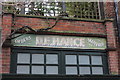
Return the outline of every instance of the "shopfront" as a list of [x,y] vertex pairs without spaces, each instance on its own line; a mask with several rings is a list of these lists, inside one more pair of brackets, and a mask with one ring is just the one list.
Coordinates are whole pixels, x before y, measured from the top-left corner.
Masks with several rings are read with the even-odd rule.
[[[11,64],[11,73],[17,74],[21,74],[40,75],[101,75],[108,74],[107,58],[106,45],[106,40],[105,38],[95,37],[88,37],[72,36],[54,35],[41,35],[29,34],[25,34],[12,40],[13,48],[12,47]],[[18,35],[20,34],[17,34],[14,36]]]

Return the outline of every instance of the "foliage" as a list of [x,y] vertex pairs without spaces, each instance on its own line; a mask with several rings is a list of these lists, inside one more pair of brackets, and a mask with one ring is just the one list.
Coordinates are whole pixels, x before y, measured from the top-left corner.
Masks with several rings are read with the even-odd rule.
[[95,6],[95,4],[92,2],[67,2],[66,5],[66,12],[67,12],[69,16],[74,17],[78,17],[87,18],[95,14],[92,13],[94,13],[95,9],[96,6],[97,9],[97,5]]
[[[17,13],[20,12],[16,9],[15,5],[12,5],[16,3],[12,2],[7,2],[7,4],[10,4],[8,5],[3,5],[3,12],[8,13]],[[5,1],[4,4],[6,4],[6,3]]]

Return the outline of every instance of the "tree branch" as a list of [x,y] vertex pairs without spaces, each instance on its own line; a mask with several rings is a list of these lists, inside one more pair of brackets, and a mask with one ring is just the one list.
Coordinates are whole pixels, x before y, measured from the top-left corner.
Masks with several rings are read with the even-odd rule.
[[[57,16],[55,23],[51,27],[48,27],[48,28],[42,28],[37,30],[38,33],[39,31],[45,31],[54,28],[60,19],[60,18],[62,18],[62,16],[64,16],[64,14],[61,14]],[[48,24],[50,24],[47,20]],[[48,20],[48,19],[47,19]]]
[[[35,30],[28,26],[23,26],[23,27],[13,31],[9,36],[8,39],[13,39],[18,37],[26,33],[23,33],[20,35],[13,37],[13,35],[17,32],[21,30],[25,30],[28,29],[33,32],[37,32]],[[25,32],[28,33],[30,31]]]
[[[58,15],[55,22],[51,27],[43,28],[36,30],[35,30],[32,28],[28,26],[24,26],[18,29],[13,31],[9,36],[8,39],[13,39],[23,35],[24,34],[28,33],[30,31],[28,31],[17,36],[15,36],[13,37],[14,34],[19,31],[28,29],[29,30],[36,33],[42,31],[44,31],[54,28],[60,19],[61,18],[63,18],[61,17],[66,15],[63,13],[59,15]],[[50,27],[50,24],[48,20],[48,18],[46,18],[47,22],[49,25]]]

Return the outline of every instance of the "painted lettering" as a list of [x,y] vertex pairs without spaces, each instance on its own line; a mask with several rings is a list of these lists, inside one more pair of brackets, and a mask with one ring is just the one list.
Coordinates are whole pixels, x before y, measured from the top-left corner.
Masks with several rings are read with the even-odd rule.
[[29,40],[31,40],[31,37],[29,36],[28,37],[20,38],[22,39],[17,39],[16,38],[15,43],[24,43]]
[[104,43],[103,43],[99,40],[96,41],[92,39],[88,39],[88,43],[89,42],[94,45],[98,47],[100,47],[104,46]]

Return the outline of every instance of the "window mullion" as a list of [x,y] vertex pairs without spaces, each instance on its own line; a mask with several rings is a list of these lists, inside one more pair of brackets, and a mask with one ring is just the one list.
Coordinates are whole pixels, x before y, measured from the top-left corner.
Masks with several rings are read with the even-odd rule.
[[46,74],[46,53],[44,53],[44,74]]
[[105,54],[106,55],[102,55],[102,60],[103,70],[103,74],[108,74],[109,72],[108,68],[108,64],[106,63],[107,61],[107,55]]
[[30,53],[30,64],[29,68],[30,66],[30,71],[29,71],[31,75],[32,73],[32,53]]
[[13,73],[17,73],[17,54],[19,53],[12,53],[11,58],[11,68],[10,72]]
[[89,55],[90,67],[90,74],[92,74],[92,66],[91,55]]
[[79,75],[80,74],[79,71],[79,54],[77,54],[77,74]]

